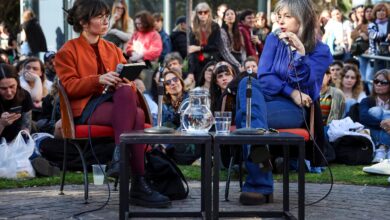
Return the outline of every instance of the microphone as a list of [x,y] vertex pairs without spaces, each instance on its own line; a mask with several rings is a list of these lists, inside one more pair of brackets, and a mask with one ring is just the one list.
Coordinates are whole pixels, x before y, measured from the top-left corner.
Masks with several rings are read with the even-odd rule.
[[[119,73],[120,74],[122,72],[123,68],[123,63],[122,65],[121,63],[117,65],[116,68],[115,72]],[[103,92],[102,93],[102,94],[106,94],[108,91],[110,87],[110,85],[106,85],[104,88]]]
[[[276,28],[273,32],[278,38],[279,36],[282,32],[283,31],[279,28]],[[289,43],[287,39],[283,38],[279,39],[286,45],[289,46]]]

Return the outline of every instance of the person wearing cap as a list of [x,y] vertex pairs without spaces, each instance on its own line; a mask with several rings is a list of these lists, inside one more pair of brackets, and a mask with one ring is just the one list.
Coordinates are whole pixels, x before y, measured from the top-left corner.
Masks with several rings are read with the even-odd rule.
[[172,48],[172,52],[179,52],[181,56],[184,60],[185,57],[187,57],[187,46],[186,31],[187,29],[186,18],[185,16],[182,16],[178,17],[175,24],[177,24],[176,25],[171,34],[170,39],[171,37]]
[[44,54],[44,58],[45,74],[47,79],[53,82],[56,75],[56,72],[54,66],[54,58],[56,53],[53,51],[49,51]]

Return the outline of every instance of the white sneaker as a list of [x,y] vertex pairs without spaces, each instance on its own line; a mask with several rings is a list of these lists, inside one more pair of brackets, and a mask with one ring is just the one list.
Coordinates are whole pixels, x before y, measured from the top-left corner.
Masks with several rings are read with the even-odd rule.
[[385,159],[381,161],[381,162],[368,167],[363,167],[363,171],[368,173],[379,174],[386,175],[390,175],[390,160],[386,159]]
[[378,163],[385,159],[386,159],[386,149],[382,148],[378,148],[380,149],[376,149],[374,159],[373,158],[372,163]]

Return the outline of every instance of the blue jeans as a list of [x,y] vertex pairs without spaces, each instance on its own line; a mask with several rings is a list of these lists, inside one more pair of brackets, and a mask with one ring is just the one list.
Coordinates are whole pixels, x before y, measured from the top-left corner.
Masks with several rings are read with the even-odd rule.
[[[264,96],[257,80],[252,80],[252,105],[251,127],[258,128],[295,128],[303,126],[305,112],[290,99],[282,96]],[[259,165],[248,161],[249,146],[244,144],[243,148],[245,163],[248,173],[245,183],[242,190],[244,192],[258,192],[266,195],[273,193],[273,180],[272,171],[264,172],[260,169]],[[246,113],[246,90],[247,78],[244,78],[239,85],[237,96],[236,123],[237,128],[245,127]]]
[[345,101],[345,110],[343,114],[343,118],[345,118],[349,112],[350,109],[352,105],[353,105],[358,102],[355,99],[351,98],[347,98]]

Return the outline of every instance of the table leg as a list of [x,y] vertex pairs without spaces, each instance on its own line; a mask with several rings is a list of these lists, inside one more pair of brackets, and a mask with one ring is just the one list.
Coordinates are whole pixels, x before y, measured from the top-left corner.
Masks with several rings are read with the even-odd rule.
[[122,143],[120,145],[120,198],[120,208],[119,212],[120,212],[119,216],[121,220],[123,220],[128,219],[129,209],[129,170],[128,172],[129,166],[129,151],[128,149],[129,145]]
[[298,218],[299,220],[303,220],[305,217],[305,184],[305,165],[304,161],[305,153],[305,144],[304,142],[300,144],[299,145],[299,166],[298,185]]
[[283,189],[283,210],[284,212],[288,212],[289,210],[289,145],[284,145],[283,148]]
[[205,156],[206,155],[205,153],[207,146],[204,144],[202,144],[201,147],[201,212],[204,212],[205,210],[205,199],[204,199],[207,194],[205,192],[206,187],[205,182],[205,159],[206,161]]
[[220,145],[214,143],[214,152],[213,157],[214,155],[214,161],[213,166],[214,168],[213,177],[213,219],[218,219],[219,217],[219,182],[220,162]]
[[211,144],[210,142],[206,144],[205,145],[204,165],[205,167],[203,171],[205,172],[204,181],[205,183],[203,184],[205,188],[205,197],[201,197],[205,199],[205,209],[206,219],[212,219],[212,203],[211,205],[212,197],[212,181],[212,177],[211,172],[212,174],[211,165]]

